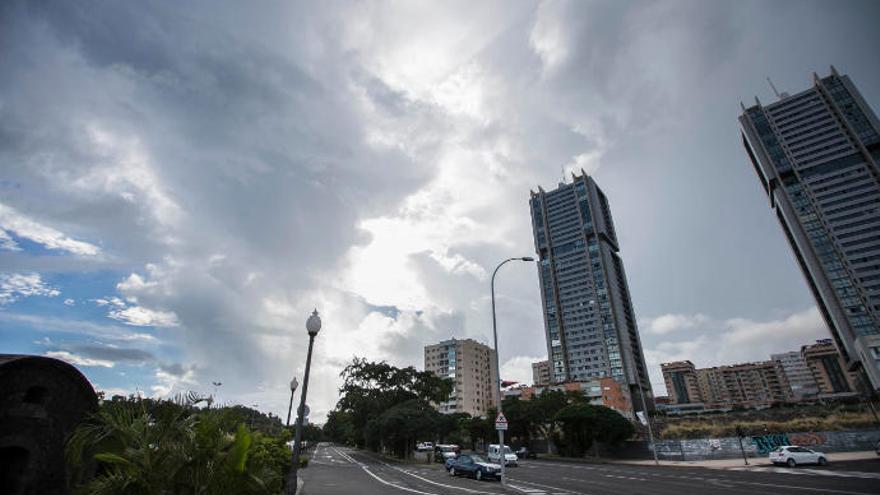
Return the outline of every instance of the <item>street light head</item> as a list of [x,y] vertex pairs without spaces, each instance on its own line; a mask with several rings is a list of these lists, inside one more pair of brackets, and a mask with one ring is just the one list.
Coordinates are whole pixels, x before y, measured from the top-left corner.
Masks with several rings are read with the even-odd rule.
[[316,309],[308,319],[306,323],[306,327],[309,335],[313,337],[317,335],[321,328],[321,320],[318,313]]
[[295,392],[298,387],[298,382],[296,378],[295,377],[291,380],[290,385],[290,389],[292,393]]
[[524,261],[529,262],[534,261],[534,258],[532,257],[522,257],[521,260]]

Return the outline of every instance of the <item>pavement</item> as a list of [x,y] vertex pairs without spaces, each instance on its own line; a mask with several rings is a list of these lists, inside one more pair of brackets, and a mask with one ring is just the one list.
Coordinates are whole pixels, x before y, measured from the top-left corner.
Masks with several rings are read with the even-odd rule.
[[839,460],[832,459],[828,467],[800,467],[791,469],[766,465],[711,467],[695,465],[593,464],[583,464],[538,460],[521,461],[519,467],[508,468],[509,484],[506,488],[496,481],[481,481],[460,477],[452,477],[438,464],[405,464],[395,463],[369,452],[327,443],[320,443],[311,457],[309,467],[301,471],[305,484],[303,494],[308,495],[376,494],[467,495],[488,494],[577,495],[655,494],[660,495],[700,494],[707,493],[720,495],[763,492],[775,495],[827,494],[832,495],[880,495],[880,457]]
[[[722,469],[744,467],[743,458],[739,458],[706,460],[700,461],[694,461],[660,460],[658,464],[666,466],[697,466],[711,468]],[[848,461],[878,459],[878,455],[873,451],[857,451],[859,452],[827,453],[826,455],[830,463],[835,463],[843,461]],[[757,458],[753,457],[748,458],[749,465],[756,466],[774,466],[765,455]],[[615,460],[610,462],[617,464],[644,465],[655,465],[654,460]]]

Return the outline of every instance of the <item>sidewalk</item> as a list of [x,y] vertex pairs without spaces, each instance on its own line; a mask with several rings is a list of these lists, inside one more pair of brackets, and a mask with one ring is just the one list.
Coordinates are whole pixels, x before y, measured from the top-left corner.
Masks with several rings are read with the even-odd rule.
[[[725,469],[735,467],[742,467],[744,463],[741,457],[740,458],[692,461],[659,460],[660,465],[669,466],[692,466],[719,469]],[[855,452],[827,453],[829,462],[836,462],[858,460],[876,459],[879,456],[873,451],[859,451]],[[609,460],[608,462],[615,464],[642,465],[654,465],[654,460]],[[760,457],[749,457],[748,460],[750,466],[772,466],[766,455]]]

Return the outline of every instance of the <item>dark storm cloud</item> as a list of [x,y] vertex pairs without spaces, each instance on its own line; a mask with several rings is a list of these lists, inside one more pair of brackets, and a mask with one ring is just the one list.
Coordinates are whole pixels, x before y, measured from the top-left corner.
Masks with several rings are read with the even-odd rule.
[[117,363],[136,364],[141,364],[154,361],[155,357],[152,353],[140,349],[112,347],[103,345],[77,345],[71,347],[70,351],[85,357],[109,361]]
[[[529,188],[555,186],[562,167],[587,163],[610,198],[637,313],[645,321],[668,314],[708,314],[749,336],[754,328],[814,330],[810,299],[738,142],[735,120],[738,100],[768,93],[763,78],[770,74],[782,88],[806,87],[810,72],[834,63],[853,76],[871,104],[878,102],[877,2],[572,2],[391,5],[387,4],[182,2],[9,2],[0,4],[0,202],[75,239],[100,246],[102,255],[91,260],[4,252],[0,269],[47,271],[107,270],[140,274],[137,283],[120,276],[118,291],[131,307],[173,313],[180,325],[160,330],[162,343],[177,348],[183,359],[135,349],[86,349],[162,363],[155,374],[162,392],[223,380],[228,395],[260,393],[278,413],[286,404],[286,381],[302,368],[305,350],[304,319],[316,305],[326,317],[316,354],[316,411],[333,406],[339,369],[354,353],[370,352],[403,365],[421,363],[421,346],[453,336],[487,338],[491,328],[487,274],[501,258],[529,255],[532,247],[527,205]],[[534,266],[506,267],[498,286],[502,357],[544,357],[546,349]],[[642,337],[652,356],[679,356],[683,344],[709,331],[686,330]],[[357,262],[375,269],[354,289]],[[354,261],[352,250],[376,245],[376,251]],[[370,231],[361,222],[372,219],[385,222]]]

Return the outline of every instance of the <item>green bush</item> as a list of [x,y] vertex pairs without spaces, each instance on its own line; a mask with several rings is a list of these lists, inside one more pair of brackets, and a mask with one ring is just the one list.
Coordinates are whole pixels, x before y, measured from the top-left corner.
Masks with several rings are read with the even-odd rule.
[[104,495],[155,495],[166,494],[185,495],[207,493],[242,494],[276,494],[282,491],[284,476],[290,465],[290,455],[280,429],[277,437],[267,433],[253,432],[242,422],[235,424],[230,420],[242,412],[220,409],[200,410],[186,404],[130,398],[104,402],[96,414],[78,426],[68,442],[66,453],[71,486],[77,494]]

